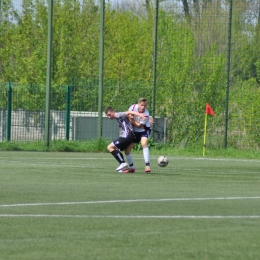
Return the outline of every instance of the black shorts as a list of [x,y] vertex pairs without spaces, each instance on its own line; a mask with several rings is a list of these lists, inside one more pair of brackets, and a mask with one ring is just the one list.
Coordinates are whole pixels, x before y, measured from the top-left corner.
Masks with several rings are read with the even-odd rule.
[[138,143],[140,142],[142,137],[150,138],[148,137],[150,137],[151,129],[148,129],[142,132],[135,132],[136,139],[135,137],[134,142],[134,143]]
[[119,138],[113,141],[113,143],[115,146],[116,147],[121,151],[122,151],[131,144],[135,142],[135,138],[131,137],[125,138],[119,137]]

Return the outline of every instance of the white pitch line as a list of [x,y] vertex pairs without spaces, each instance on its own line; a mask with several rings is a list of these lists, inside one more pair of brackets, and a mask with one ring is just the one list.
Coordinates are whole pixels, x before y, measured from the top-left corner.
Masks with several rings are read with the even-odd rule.
[[106,218],[137,219],[260,219],[260,215],[244,215],[246,216],[238,215],[239,216],[231,215],[227,216],[223,215],[212,216],[208,215],[209,216],[183,215],[136,215],[138,216],[132,215],[61,215],[33,214],[0,214],[0,218],[7,217],[11,218],[12,217],[18,217],[39,218]]
[[[215,161],[222,161],[241,162],[260,162],[260,160],[258,159],[245,159],[225,158],[218,158],[198,157],[189,157],[171,156],[167,156],[172,160],[180,160],[178,159],[187,160],[196,160]],[[99,160],[102,158],[102,160],[111,160],[111,157],[106,157],[108,158],[103,157],[74,157],[70,156],[72,157],[59,157],[54,159],[61,160]],[[53,158],[45,157],[47,158],[41,158],[37,157],[39,158],[33,158],[36,160],[53,160]],[[3,159],[2,163],[3,162],[7,163],[6,162],[6,159],[10,159],[10,157],[4,156],[0,156],[0,160]],[[136,160],[143,160],[143,159],[136,156],[133,158]],[[155,156],[151,156],[151,160],[152,159],[156,160],[158,158]]]
[[[183,160],[187,159],[198,160],[215,161],[223,161],[240,162],[260,162],[260,160],[258,159],[242,159],[226,158],[208,158],[202,157],[204,158],[195,157],[191,158],[177,157],[180,159],[185,159]],[[174,156],[173,158],[170,159],[173,159],[174,158],[175,160]]]
[[151,199],[142,199],[122,200],[115,200],[95,201],[75,202],[64,202],[44,203],[30,203],[16,204],[12,204],[0,205],[0,207],[17,207],[38,206],[42,206],[63,205],[72,205],[93,204],[99,204],[120,203],[127,203],[148,202],[159,202],[180,201],[196,201],[217,200],[255,200],[260,199],[260,195],[255,197],[227,197],[197,198],[181,198]]

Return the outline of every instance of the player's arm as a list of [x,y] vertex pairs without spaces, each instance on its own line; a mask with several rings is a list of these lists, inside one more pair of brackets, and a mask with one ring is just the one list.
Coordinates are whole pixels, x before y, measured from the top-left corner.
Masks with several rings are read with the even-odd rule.
[[128,118],[131,123],[136,127],[138,128],[142,128],[144,126],[142,124],[134,120],[134,119],[133,115],[129,115]]
[[152,116],[151,117],[150,115],[149,120],[150,125],[153,125],[154,124],[154,120]]
[[143,113],[139,113],[134,111],[127,111],[125,112],[127,116],[130,115],[134,115],[138,116],[143,119],[145,118],[145,115]]

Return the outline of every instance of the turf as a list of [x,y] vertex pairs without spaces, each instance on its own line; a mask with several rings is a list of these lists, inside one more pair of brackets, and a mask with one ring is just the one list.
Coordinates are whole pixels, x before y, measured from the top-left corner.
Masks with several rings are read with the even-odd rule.
[[170,164],[165,168],[159,168],[156,163],[157,156],[151,156],[151,174],[144,173],[144,162],[141,154],[133,154],[137,173],[125,174],[115,172],[118,163],[108,153],[61,153],[39,152],[0,152],[0,259],[34,259],[186,259],[259,259],[260,251],[260,188],[259,160],[223,159],[168,156]]

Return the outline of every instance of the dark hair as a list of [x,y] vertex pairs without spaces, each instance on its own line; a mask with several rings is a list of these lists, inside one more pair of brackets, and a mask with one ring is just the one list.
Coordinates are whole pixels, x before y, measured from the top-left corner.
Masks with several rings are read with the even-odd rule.
[[105,111],[105,113],[106,115],[109,111],[114,112],[114,109],[111,107],[107,107]]
[[141,97],[140,99],[139,97],[138,103],[145,102],[147,102],[147,98]]

